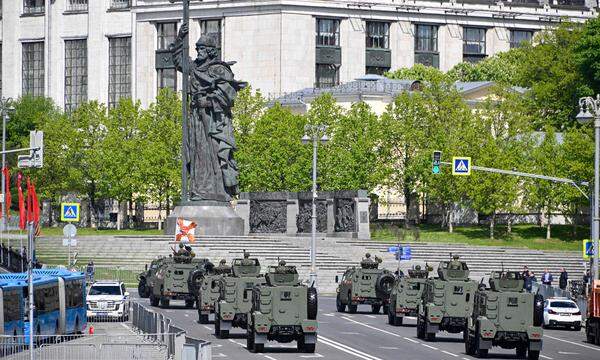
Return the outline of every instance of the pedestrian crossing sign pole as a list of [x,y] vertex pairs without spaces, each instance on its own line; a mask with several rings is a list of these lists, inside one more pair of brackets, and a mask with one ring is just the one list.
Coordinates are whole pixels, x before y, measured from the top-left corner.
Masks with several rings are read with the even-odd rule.
[[61,203],[61,221],[66,222],[78,222],[80,219],[80,204],[78,203]]
[[467,176],[471,174],[471,158],[469,157],[453,157],[452,166],[452,175],[465,176]]

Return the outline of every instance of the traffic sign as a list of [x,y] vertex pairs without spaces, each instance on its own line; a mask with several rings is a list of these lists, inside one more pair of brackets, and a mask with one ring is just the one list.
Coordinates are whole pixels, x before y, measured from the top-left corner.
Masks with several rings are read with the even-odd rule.
[[77,239],[71,238],[63,238],[63,246],[67,247],[68,246],[77,246]]
[[432,169],[432,173],[435,174],[439,174],[440,172],[441,154],[442,154],[441,151],[434,151],[433,154]]
[[401,247],[396,246],[392,246],[388,248],[388,252],[395,254],[396,259],[398,260],[398,256],[400,256],[400,260],[411,260],[412,256],[412,254],[410,246],[399,246]]
[[452,175],[457,175],[466,176],[471,174],[471,158],[469,157],[453,157],[452,166]]
[[80,218],[80,204],[78,203],[61,203],[61,221],[68,222],[78,222]]
[[390,253],[394,253],[394,254],[398,252],[398,247],[396,246],[392,246],[388,248],[388,252]]
[[582,242],[583,248],[582,246],[583,254],[583,259],[588,260],[594,255],[594,251],[593,244],[592,240],[588,239],[583,239]]
[[63,229],[63,235],[66,237],[75,237],[77,233],[77,228],[72,224],[67,224]]

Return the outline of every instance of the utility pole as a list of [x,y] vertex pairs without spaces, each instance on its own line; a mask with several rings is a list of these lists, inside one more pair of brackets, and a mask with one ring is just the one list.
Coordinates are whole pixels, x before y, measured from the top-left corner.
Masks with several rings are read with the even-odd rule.
[[[2,117],[2,171],[6,166],[6,123],[9,118],[9,112],[14,110],[11,104],[13,99],[0,98],[0,110]],[[3,199],[1,208],[2,214],[2,231],[7,230],[7,216],[8,210],[6,206],[6,183],[5,174],[3,170],[1,175],[2,183],[1,188],[4,199]]]
[[312,170],[312,204],[311,227],[311,238],[310,255],[311,267],[309,277],[309,283],[311,287],[316,287],[317,280],[316,265],[316,242],[317,220],[316,210],[317,192],[317,152],[319,141],[324,145],[329,139],[326,134],[327,126],[325,125],[311,125],[309,124],[305,126],[305,133],[301,140],[303,144],[307,144],[312,140],[313,149]]

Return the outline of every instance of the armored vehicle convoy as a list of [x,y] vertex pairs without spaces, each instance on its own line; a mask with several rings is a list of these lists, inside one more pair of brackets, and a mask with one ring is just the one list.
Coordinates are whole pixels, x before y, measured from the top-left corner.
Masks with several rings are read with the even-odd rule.
[[516,354],[518,358],[538,359],[542,346],[543,300],[542,295],[535,295],[524,291],[523,286],[524,281],[520,273],[513,271],[506,272],[496,271],[491,273],[488,290],[482,283],[475,293],[472,315],[468,319],[468,327],[465,336],[465,350],[468,355],[475,355],[479,357],[486,357],[491,346],[498,346],[508,349],[516,349]]
[[152,281],[152,277],[155,275],[156,271],[160,265],[160,263],[166,258],[162,256],[158,258],[151,261],[149,268],[146,263],[145,270],[138,275],[138,293],[141,298],[148,298],[150,295],[150,291],[151,289],[149,285]]
[[395,326],[402,325],[404,316],[417,316],[417,308],[420,301],[423,289],[428,276],[428,269],[422,270],[418,264],[415,268],[408,270],[408,276],[398,277],[393,285],[390,297],[390,304],[388,314],[388,324]]
[[379,269],[379,264],[383,261],[377,257],[373,260],[368,252],[361,262],[360,268],[352,267],[347,269],[342,276],[341,283],[337,275],[335,281],[340,283],[337,288],[336,305],[338,312],[344,312],[347,306],[349,313],[356,313],[359,304],[371,305],[371,309],[374,314],[378,313],[383,305],[383,311],[386,315],[389,310],[389,297],[395,278],[391,272],[385,269]]
[[194,292],[197,298],[196,302],[198,311],[199,323],[203,324],[207,324],[209,320],[209,315],[214,312],[214,305],[216,301],[218,301],[220,294],[220,284],[222,278],[231,274],[231,267],[227,266],[223,258],[219,266],[213,268],[212,264],[207,268],[207,272],[198,278],[192,277],[191,280],[194,287]]
[[152,306],[168,307],[171,300],[184,300],[186,307],[191,308],[194,306],[195,298],[189,287],[189,279],[193,272],[204,272],[206,266],[209,262],[208,259],[199,259],[189,256],[185,256],[176,255],[162,260],[157,268],[154,276],[152,276],[148,284],[150,288],[150,302]]
[[248,315],[247,336],[247,349],[253,352],[263,352],[266,341],[274,341],[286,343],[297,340],[297,348],[299,352],[314,353],[317,339],[317,293],[316,288],[304,285],[299,282],[298,273],[295,266],[287,266],[285,261],[280,261],[278,266],[270,266],[265,276],[266,283],[254,287],[252,294],[252,308]]
[[459,259],[457,255],[450,261],[440,261],[438,269],[438,278],[427,278],[418,308],[417,321],[417,337],[431,341],[435,340],[437,331],[446,331],[452,333],[458,333],[466,330],[467,318],[472,314],[473,298],[477,283],[469,279],[469,272],[467,264]]
[[235,327],[246,329],[247,325],[247,314],[250,312],[252,304],[252,290],[255,285],[265,284],[265,277],[260,273],[261,267],[257,258],[249,258],[249,253],[244,253],[244,259],[234,259],[232,269],[232,274],[219,280],[218,284],[220,291],[219,299],[215,303],[214,311],[215,315],[214,329],[216,338],[227,338],[231,329]]

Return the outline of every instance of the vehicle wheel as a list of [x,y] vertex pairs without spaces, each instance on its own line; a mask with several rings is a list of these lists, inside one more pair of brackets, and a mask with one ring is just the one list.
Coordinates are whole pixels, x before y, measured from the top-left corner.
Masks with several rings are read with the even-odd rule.
[[138,286],[138,293],[141,298],[147,298],[149,297],[149,293],[145,278],[141,278],[139,281]]
[[317,289],[313,287],[311,287],[307,289],[307,315],[308,319],[312,320],[316,320],[317,319],[318,309],[318,302]]
[[346,305],[348,306],[348,313],[353,314],[355,314],[357,311],[357,305],[355,304],[350,304]]
[[186,308],[194,308],[194,305],[195,301],[193,300],[185,300],[185,304]]
[[214,329],[214,333],[215,337],[219,338],[221,333],[220,330],[220,319],[217,313],[215,313]]
[[207,314],[199,314],[199,323],[202,324],[208,324],[209,322],[209,315]]
[[254,341],[254,352],[256,353],[260,353],[264,352],[264,344],[256,344]]
[[488,349],[482,349],[480,346],[480,341],[481,339],[479,335],[477,335],[476,340],[476,349],[475,355],[479,358],[486,358],[488,355]]
[[219,338],[224,339],[230,338],[229,337],[229,330],[220,330],[220,333]]
[[169,299],[165,297],[161,297],[160,300],[160,307],[163,308],[168,308],[170,304],[170,299]]
[[516,354],[517,358],[521,359],[525,359],[527,356],[527,346],[525,345],[517,345],[516,350]]
[[342,303],[340,298],[339,293],[338,293],[336,297],[336,307],[338,312],[345,312],[346,308],[346,305]]
[[474,341],[474,340],[468,333],[468,331],[467,330],[467,334],[464,338],[465,342],[465,352],[467,355],[471,355],[471,356],[475,354]]
[[390,306],[389,304],[384,304],[383,307],[383,312],[384,314],[389,312]]
[[540,355],[540,351],[538,350],[529,350],[528,353],[528,357],[526,357],[530,360],[538,360]]
[[249,326],[246,333],[247,341],[246,347],[250,352],[254,352],[254,334],[252,329],[253,328]]
[[395,326],[395,321],[396,315],[390,311],[387,312],[388,320],[388,324]]
[[159,305],[159,298],[156,297],[152,294],[151,293],[149,297],[150,299],[150,304],[155,307]]
[[382,305],[372,305],[371,308],[372,313],[374,314],[378,314],[380,312],[381,306]]
[[423,321],[423,330],[425,333],[425,340],[428,341],[432,342],[435,341],[436,337],[436,333],[431,333],[427,332],[427,326],[428,322],[427,319],[424,323]]
[[312,343],[313,344],[305,344],[304,347],[303,352],[306,353],[313,353],[315,352],[316,344]]
[[418,316],[417,319],[417,338],[422,339],[424,339],[425,336],[422,322],[420,316]]
[[573,325],[573,330],[576,331],[581,331],[581,325],[575,325],[574,327]]

